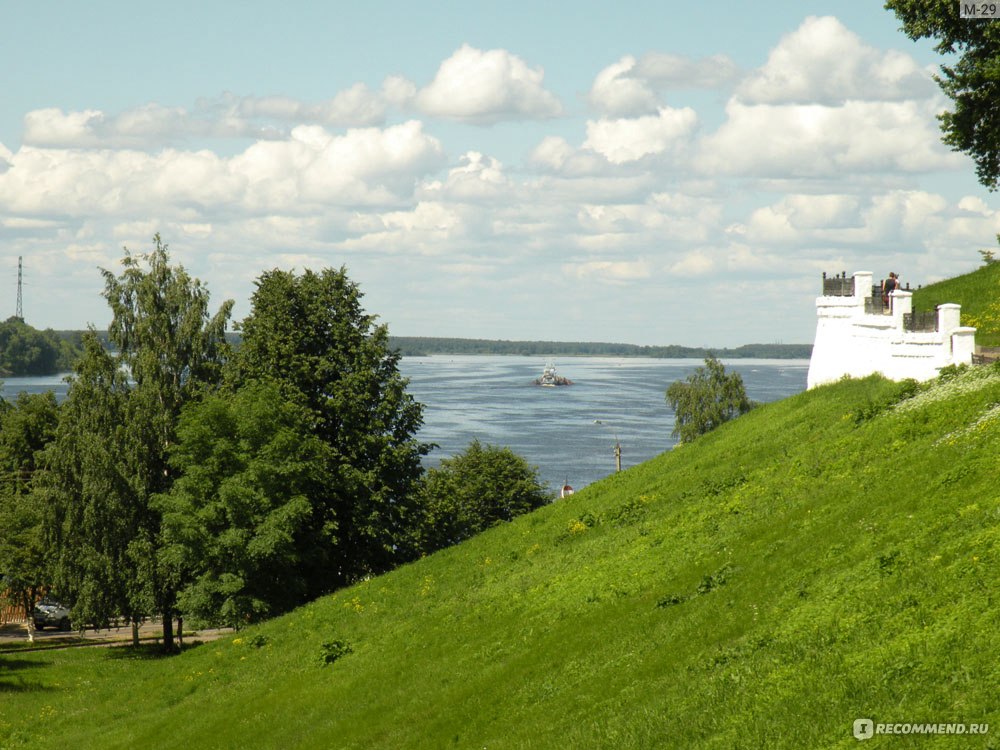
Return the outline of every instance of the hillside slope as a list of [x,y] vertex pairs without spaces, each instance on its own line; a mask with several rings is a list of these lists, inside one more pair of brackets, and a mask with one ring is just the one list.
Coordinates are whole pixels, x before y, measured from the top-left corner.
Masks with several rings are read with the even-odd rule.
[[977,327],[977,344],[984,346],[1000,346],[1000,262],[984,266],[970,273],[928,285],[914,292],[913,303],[915,310],[934,310],[938,304],[950,302],[962,305],[961,324]]
[[[1000,738],[998,555],[1000,532],[1000,368],[977,368],[890,407],[906,389],[878,378],[839,382],[760,408],[700,439],[461,545],[338,593],[256,628],[169,659],[140,659],[121,649],[0,656],[0,747],[65,748],[446,748],[797,748],[854,747],[853,721],[989,723],[994,747]],[[961,747],[990,747],[988,737],[963,737]],[[954,736],[937,740],[953,748]]]

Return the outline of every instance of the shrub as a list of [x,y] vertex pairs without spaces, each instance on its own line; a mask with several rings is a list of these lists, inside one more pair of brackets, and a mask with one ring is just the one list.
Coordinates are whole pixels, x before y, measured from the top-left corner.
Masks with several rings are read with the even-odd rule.
[[464,452],[442,462],[439,468],[430,469],[423,480],[420,491],[420,501],[423,517],[420,532],[420,549],[427,553],[461,542],[492,526],[512,519],[549,503],[552,497],[537,477],[537,469],[508,448],[481,444],[475,439]]
[[353,648],[347,641],[337,639],[321,644],[320,651],[320,660],[322,665],[325,666],[333,663],[343,656],[353,653]]
[[679,436],[682,443],[690,442],[699,436],[716,428],[721,424],[749,411],[754,405],[747,396],[741,376],[737,373],[726,374],[723,364],[713,357],[707,357],[704,367],[700,367],[684,381],[676,381],[666,390],[666,400],[675,414],[674,436]]

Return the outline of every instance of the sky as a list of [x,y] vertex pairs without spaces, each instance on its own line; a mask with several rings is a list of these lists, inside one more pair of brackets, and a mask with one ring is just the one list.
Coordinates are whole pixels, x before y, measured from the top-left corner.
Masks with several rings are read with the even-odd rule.
[[821,273],[894,272],[914,286],[972,271],[1000,231],[1000,197],[977,184],[972,160],[941,145],[937,116],[948,104],[931,77],[942,62],[929,41],[908,40],[893,14],[870,0],[590,2],[304,2],[74,2],[0,3],[0,319],[14,314],[18,257],[23,257],[23,314],[36,328],[105,328],[110,320],[100,269],[119,271],[124,250],[148,253],[158,232],[175,260],[209,287],[214,308],[233,298],[235,322],[249,314],[255,280],[265,271],[344,268],[365,294],[364,304],[394,335],[725,346],[812,342]]

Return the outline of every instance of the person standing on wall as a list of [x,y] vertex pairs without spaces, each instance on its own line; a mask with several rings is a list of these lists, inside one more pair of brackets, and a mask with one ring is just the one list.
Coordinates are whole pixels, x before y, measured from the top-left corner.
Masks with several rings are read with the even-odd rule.
[[899,288],[897,275],[893,272],[889,272],[889,278],[884,280],[882,286],[883,306],[886,313],[890,311],[891,292]]

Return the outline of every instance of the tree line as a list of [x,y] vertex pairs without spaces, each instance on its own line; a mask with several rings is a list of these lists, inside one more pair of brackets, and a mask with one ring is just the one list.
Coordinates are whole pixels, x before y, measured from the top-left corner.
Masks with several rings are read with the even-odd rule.
[[232,301],[211,312],[208,290],[171,259],[158,234],[148,255],[125,252],[120,275],[103,269],[104,295],[113,316],[105,345],[93,329],[84,334],[65,401],[58,405],[52,394],[20,394],[13,403],[0,402],[0,586],[29,610],[45,591],[71,606],[74,624],[99,627],[121,618],[134,624],[153,615],[162,619],[164,649],[174,650],[174,620],[239,627],[277,614],[363,578],[383,572],[549,502],[552,497],[523,458],[506,449],[474,442],[467,451],[425,473],[421,460],[434,447],[416,439],[424,408],[408,394],[386,327],[363,309],[361,291],[343,270],[267,271],[257,279],[249,316],[238,323],[242,344],[234,349],[226,337]]
[[58,332],[48,329],[41,331],[29,325],[21,318],[12,316],[0,324],[0,377],[49,375],[69,371],[82,350],[82,332]]
[[389,343],[405,356],[420,356],[439,354],[510,355],[545,357],[554,356],[610,356],[664,358],[696,358],[703,359],[707,357],[729,358],[808,359],[811,355],[812,346],[808,344],[750,344],[732,348],[687,347],[678,345],[653,346],[618,343],[592,342],[522,341],[454,338],[392,336]]
[[[685,347],[680,345],[648,346],[618,343],[592,342],[518,341],[456,338],[389,336],[389,346],[404,356],[423,356],[435,354],[517,355],[543,358],[553,356],[604,356],[670,358],[674,359],[715,357],[722,358],[806,359],[811,356],[811,344],[750,344],[732,348]],[[83,350],[82,341],[87,331],[38,331],[17,317],[0,324],[0,377],[49,375],[70,371]],[[100,342],[113,351],[115,345],[107,331],[93,331]],[[238,331],[226,331],[226,339],[229,344],[238,347],[242,338]]]

